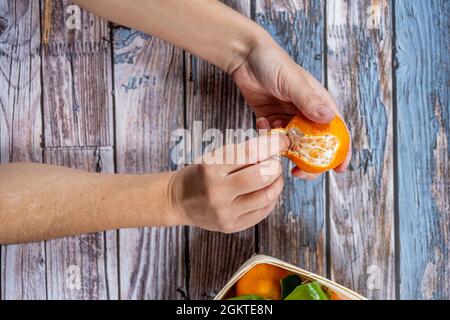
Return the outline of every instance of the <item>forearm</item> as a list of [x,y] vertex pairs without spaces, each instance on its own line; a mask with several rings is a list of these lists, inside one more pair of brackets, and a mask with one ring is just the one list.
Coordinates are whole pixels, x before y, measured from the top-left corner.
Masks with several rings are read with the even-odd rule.
[[170,185],[171,173],[148,175],[118,175],[90,173],[61,167],[33,164],[7,164],[0,166],[0,243],[9,243],[26,242],[100,231],[110,229],[149,226],[169,226],[177,224],[171,209],[167,191]]
[[256,42],[270,40],[269,35],[259,25],[216,0],[135,0],[131,1],[115,0],[75,0],[74,2],[88,10],[113,22],[139,30],[155,36],[186,50],[216,65],[226,72],[231,73],[241,65]]

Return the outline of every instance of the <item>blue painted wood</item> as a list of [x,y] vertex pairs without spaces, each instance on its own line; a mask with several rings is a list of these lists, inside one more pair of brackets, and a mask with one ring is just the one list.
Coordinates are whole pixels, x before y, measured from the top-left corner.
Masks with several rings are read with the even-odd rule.
[[[290,170],[293,164],[288,161],[284,160],[284,167],[285,187],[280,205],[275,210],[266,220],[258,226],[259,246],[259,252],[276,257],[322,275],[326,274],[325,234],[325,191],[324,176],[312,182],[306,182],[292,177]],[[323,13],[324,1],[309,1],[287,1],[256,2],[256,19],[293,58],[297,62],[319,80],[323,79],[323,56],[324,18]]]
[[442,0],[425,1],[417,0],[396,0],[396,44],[398,69],[396,73],[397,105],[398,202],[400,230],[400,297],[404,299],[450,299],[450,262],[449,258],[450,228],[450,168],[448,163],[450,158],[450,101],[449,96],[450,74],[450,40],[449,36],[450,24],[450,1]]
[[328,87],[351,130],[353,149],[352,163],[348,171],[341,175],[330,173],[329,184],[330,226],[330,266],[332,278],[339,283],[356,291],[371,299],[395,299],[394,213],[393,166],[393,105],[392,90],[392,7],[389,1],[355,1],[329,0],[327,4],[327,29],[328,61],[327,65]]
[[[330,176],[329,199],[325,197],[324,179],[306,183],[288,177],[282,204],[270,218],[258,227],[256,243],[260,252],[275,256],[321,274],[328,268],[335,279],[372,298],[393,298],[392,184],[396,178],[399,222],[399,292],[401,298],[450,299],[449,225],[450,159],[449,52],[450,0],[409,0],[373,1],[327,0],[327,4],[328,80],[331,89],[351,126],[354,142],[353,171],[341,177]],[[170,150],[165,147],[172,129],[183,126],[182,52],[149,37],[126,29],[115,29],[115,85],[117,104],[118,171],[133,173],[175,169],[167,159]],[[39,19],[39,1],[3,1],[0,8],[0,161],[41,161],[41,96],[39,42],[39,21],[45,21],[45,14]],[[100,243],[103,236],[82,236],[76,240],[53,242],[48,248],[50,261],[46,260],[43,243],[2,247],[0,258],[0,298],[46,299],[48,285],[51,298],[117,298],[118,275],[102,268],[103,260],[92,255],[111,249],[108,244],[114,244],[114,235],[106,240],[107,248]],[[82,149],[93,144],[111,145],[113,141],[111,115],[111,102],[107,96],[110,78],[104,64],[93,62],[91,66],[100,67],[100,72],[88,67],[73,78],[80,83],[74,100],[85,101],[88,109],[71,108],[45,112],[47,146],[76,146],[80,149],[45,149],[46,161],[94,170],[96,159],[91,158],[92,149]],[[184,298],[187,291],[184,258],[185,235],[180,228],[120,232],[121,298]],[[319,79],[323,79],[324,0],[254,1],[257,19],[294,58]],[[217,236],[197,230],[190,238],[192,276],[198,277],[190,286],[192,299],[209,295],[208,288],[217,289],[251,251],[256,240],[250,232],[242,236]],[[214,81],[194,87],[188,82],[186,88],[193,91],[191,104],[198,114],[211,98],[219,98],[233,110],[219,125],[247,125],[249,116],[235,113],[244,110],[233,89],[226,89],[233,96],[201,94],[202,87],[214,88]],[[64,270],[72,252],[80,262],[87,257],[83,280],[91,282],[82,293],[66,291]],[[67,66],[66,47],[49,45],[44,51],[44,73]],[[54,85],[44,76],[44,104],[57,108],[56,97],[74,98],[61,93],[62,85],[55,77]],[[50,42],[96,41],[88,32],[67,38],[62,26],[53,25],[48,35]],[[371,4],[382,6],[382,29],[364,30]],[[325,256],[325,212],[328,199],[330,211],[330,263],[327,267]],[[395,8],[396,64],[390,61],[390,35]],[[202,64],[195,66],[203,73],[228,84],[212,66]],[[395,73],[395,96],[391,96],[390,64],[399,66]],[[82,69],[90,55],[75,58],[75,68]],[[161,101],[177,107],[170,111],[153,107]],[[214,126],[220,113],[202,115]],[[226,2],[247,10],[247,0]],[[161,92],[160,76],[167,75],[166,90]],[[211,253],[223,250],[216,262],[209,261]],[[112,171],[111,147],[108,147],[108,171]],[[101,84],[91,91],[82,85],[96,82]],[[63,82],[71,84],[64,72],[57,71]],[[101,41],[100,50],[108,50],[109,43]],[[397,146],[392,144],[391,131],[396,135]],[[63,22],[61,9],[54,17]],[[106,255],[116,258],[113,247]],[[105,23],[97,29],[107,34]],[[202,279],[202,275],[213,281],[213,286]],[[397,102],[393,118],[392,98]],[[64,131],[59,123],[65,123],[69,129]],[[392,173],[394,159],[398,170]],[[393,159],[393,149],[397,150],[397,158]],[[216,271],[225,275],[217,279]],[[75,117],[80,112],[89,116]]]

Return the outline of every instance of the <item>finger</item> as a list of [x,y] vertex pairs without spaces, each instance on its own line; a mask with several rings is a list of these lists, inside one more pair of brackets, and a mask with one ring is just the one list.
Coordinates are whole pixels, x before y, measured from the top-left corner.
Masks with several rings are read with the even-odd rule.
[[233,206],[237,212],[249,212],[260,209],[266,207],[278,199],[283,189],[284,185],[284,180],[282,176],[279,176],[272,184],[264,188],[251,193],[242,195],[235,199]]
[[237,197],[241,195],[252,193],[252,192],[263,189],[272,184],[279,178],[282,173],[282,168],[281,163],[277,158],[272,158],[254,165],[248,166],[225,177],[225,183],[234,188],[231,188],[232,196]]
[[274,128],[283,128],[287,126],[288,122],[283,120],[282,120],[278,119],[280,120],[276,120],[272,123],[271,127]]
[[[286,127],[295,115],[298,114],[299,110],[294,106],[295,110],[294,113],[290,114],[273,114],[268,116],[267,119],[269,121],[271,129],[276,128],[282,128]],[[294,105],[292,104],[288,104],[292,106]]]
[[263,135],[246,141],[240,144],[231,144],[217,150],[203,157],[203,163],[208,164],[224,164],[223,169],[229,174],[251,165],[255,164],[275,156],[288,149],[290,145],[290,141],[286,134],[272,134],[270,135]]
[[292,172],[292,175],[300,179],[311,181],[317,179],[320,175],[321,174],[316,174],[308,173],[303,171],[299,168],[298,167],[294,167],[291,172]]
[[259,117],[261,118],[256,119],[256,128],[262,130],[260,129],[265,129],[270,130],[271,128],[270,124],[268,119],[264,117]]
[[249,213],[245,214],[238,219],[238,226],[239,226],[236,231],[237,232],[243,231],[252,227],[258,224],[262,221],[267,218],[267,217],[273,210],[277,204],[278,202],[276,201],[264,208],[259,209]]
[[315,91],[317,95],[321,96],[322,98],[328,106],[332,108],[335,113],[339,115],[340,113],[336,104],[329,91],[313,76],[310,73],[303,69],[303,74],[304,74],[307,81],[311,88]]
[[287,88],[285,88],[285,92],[287,93],[288,97],[305,116],[311,120],[320,123],[327,123],[334,119],[336,112],[330,104],[330,102],[325,99],[314,90],[309,83],[305,71],[299,67],[295,70],[294,70],[286,82]]
[[284,99],[287,101],[280,100],[270,104],[265,104],[257,107],[258,117],[266,117],[271,123],[271,117],[281,117],[279,118],[287,117],[291,118],[296,115],[299,111],[297,107],[292,103],[291,99]]

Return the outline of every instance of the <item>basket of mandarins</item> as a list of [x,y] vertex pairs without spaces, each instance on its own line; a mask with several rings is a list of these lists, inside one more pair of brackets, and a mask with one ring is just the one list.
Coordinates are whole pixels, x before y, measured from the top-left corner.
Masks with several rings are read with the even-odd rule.
[[215,300],[367,300],[364,297],[332,281],[287,263],[271,257],[260,255],[256,255],[246,262],[235,274],[222,290],[216,295]]

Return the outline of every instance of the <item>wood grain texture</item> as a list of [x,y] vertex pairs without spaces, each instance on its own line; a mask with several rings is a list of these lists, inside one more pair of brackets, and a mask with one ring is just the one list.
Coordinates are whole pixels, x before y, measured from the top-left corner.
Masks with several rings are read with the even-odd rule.
[[328,86],[350,128],[353,141],[353,158],[349,171],[342,175],[330,173],[329,180],[331,275],[334,280],[343,285],[353,289],[371,299],[395,299],[394,223],[393,158],[393,110],[392,87],[392,8],[389,1],[352,1],[334,0],[327,2]]
[[[40,94],[41,96],[39,42],[40,44],[39,5],[38,1],[1,1],[0,6],[0,163],[13,162],[42,162],[41,138],[42,128]],[[0,248],[0,299],[46,299],[45,282],[45,261],[44,246],[41,242],[32,244],[4,246]]]
[[[353,160],[349,171],[341,176],[331,174],[314,182],[303,182],[290,178],[290,164],[285,163],[286,184],[283,199],[270,217],[256,228],[236,235],[224,235],[191,228],[159,228],[113,231],[31,244],[0,246],[0,299],[208,299],[216,293],[243,262],[256,251],[274,256],[323,275],[328,271],[333,279],[373,299],[394,298],[396,288],[401,299],[450,299],[449,227],[450,223],[450,147],[449,56],[450,2],[445,0],[422,1],[418,0],[226,0],[228,5],[250,17],[251,6],[257,20],[294,59],[319,79],[326,81],[351,129],[353,140]],[[0,0],[0,162],[47,162],[90,171],[130,173],[158,172],[178,169],[169,157],[172,151],[171,132],[178,128],[193,129],[195,120],[203,121],[203,129],[252,128],[252,115],[230,78],[212,66],[152,37],[124,28],[115,28],[112,46],[107,22],[81,10],[81,30],[69,30],[66,25],[67,19],[76,12],[67,12],[69,0]],[[398,247],[394,246],[394,230],[398,230]],[[391,61],[394,42],[396,59]],[[114,93],[117,108],[114,119]]]
[[71,29],[76,24],[70,24],[70,17],[77,17],[77,11],[73,12],[67,9],[71,1],[53,1],[51,6],[42,5],[44,29],[49,33],[42,49],[42,60],[45,77],[43,85],[43,90],[45,133],[45,143],[46,147],[71,146],[109,146],[113,144],[112,76],[111,71],[111,48],[109,40],[109,30],[107,22],[83,10],[79,13],[81,30]]
[[42,162],[40,142],[42,130],[40,94],[41,96],[40,73],[40,63],[39,46],[40,42],[39,13],[39,7],[35,2],[25,1],[10,1],[0,6],[0,133],[0,162],[6,162],[21,161]]
[[[285,186],[281,203],[265,222],[260,225],[258,229],[260,253],[273,256],[320,274],[325,275],[326,269],[325,238],[326,234],[325,223],[325,191],[324,178],[322,177],[312,182],[304,182],[291,176],[292,163],[285,160],[284,168]],[[276,41],[301,65],[320,81],[323,73],[323,50],[324,24],[323,11],[324,1],[256,1],[256,21],[269,31]]]
[[[113,135],[113,118],[111,56],[108,27],[106,21],[84,11],[80,11],[80,30],[68,28],[67,21],[73,13],[67,10],[70,1],[52,1],[51,5],[42,2],[42,19],[48,38],[46,43],[42,45],[43,96],[45,151],[45,162],[72,167],[83,170],[114,172],[114,157],[112,153]],[[49,299],[113,299],[118,297],[118,282],[114,270],[117,260],[115,233],[99,233],[46,242],[47,268],[47,294]],[[75,280],[70,277],[80,277],[80,286],[69,283]],[[106,278],[111,275],[110,283]]]
[[[226,129],[248,129],[253,127],[253,120],[252,113],[229,76],[214,66],[191,55],[187,55],[186,62],[188,76],[186,98],[187,129],[194,135],[198,135],[200,140],[204,131],[210,129],[219,129],[223,134],[225,140],[218,143],[239,143],[240,141],[232,139],[226,139]],[[255,251],[255,229],[252,228],[240,233],[229,235],[202,230],[198,228],[189,228],[189,299],[211,299],[223,287],[233,274]],[[250,1],[222,1],[226,4],[246,16],[250,16]],[[198,133],[194,131],[194,121],[201,121],[203,126]]]
[[450,169],[449,165],[450,153],[450,101],[449,97],[450,75],[450,42],[448,32],[450,28],[450,2],[442,0],[430,1],[412,1],[396,0],[396,10],[397,58],[399,67],[396,73],[397,101],[397,132],[399,205],[400,253],[400,298],[405,299],[450,299],[450,245]]
[[[118,299],[118,276],[116,242],[116,231],[109,231],[100,233],[86,234],[75,237],[52,240],[46,242],[47,269],[47,280],[48,300],[95,300]],[[101,148],[55,148],[45,149],[44,158],[45,163],[64,166],[92,172],[109,173],[114,173],[114,156],[112,147],[105,147]]]
[[[157,39],[129,29],[117,28],[114,32],[114,66],[116,99],[117,169],[118,173],[130,173],[137,174],[166,171],[177,168],[170,161],[170,140],[172,131],[183,126],[183,52]],[[120,231],[120,275],[121,299],[177,299],[184,298],[183,294],[186,290],[184,262],[183,227],[174,228],[155,228]]]

